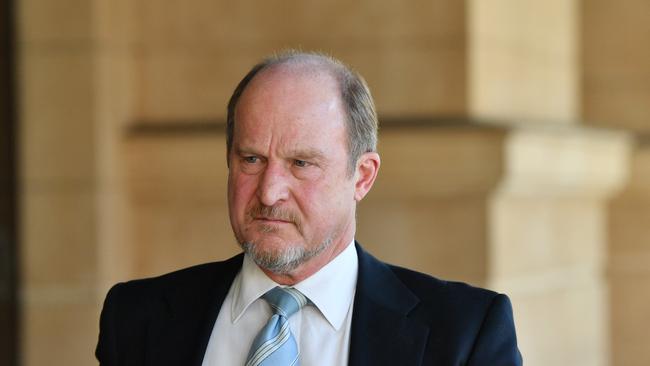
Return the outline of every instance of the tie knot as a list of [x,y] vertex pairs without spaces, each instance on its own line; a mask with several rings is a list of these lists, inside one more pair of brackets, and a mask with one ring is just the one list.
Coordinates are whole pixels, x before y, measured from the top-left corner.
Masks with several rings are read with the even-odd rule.
[[287,287],[288,288],[275,287],[262,296],[269,304],[272,308],[274,313],[288,318],[295,313],[307,303],[307,298],[302,293],[295,289]]

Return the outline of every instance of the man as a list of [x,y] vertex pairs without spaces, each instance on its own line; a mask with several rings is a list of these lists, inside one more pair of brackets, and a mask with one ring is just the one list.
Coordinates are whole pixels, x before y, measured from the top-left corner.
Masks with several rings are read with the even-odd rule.
[[457,283],[449,282],[377,261],[354,241],[356,204],[371,190],[381,161],[376,151],[377,119],[371,95],[362,78],[334,59],[317,54],[292,52],[272,57],[255,66],[238,85],[229,103],[227,122],[228,196],[230,219],[235,237],[245,253],[223,262],[200,265],[155,278],[119,284],[110,290],[102,311],[100,335],[96,355],[103,365],[520,365],[511,307],[507,296]]

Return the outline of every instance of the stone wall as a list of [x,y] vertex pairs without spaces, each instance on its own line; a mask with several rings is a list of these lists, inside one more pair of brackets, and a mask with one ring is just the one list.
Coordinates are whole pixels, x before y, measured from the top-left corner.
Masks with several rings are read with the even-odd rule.
[[101,302],[109,286],[117,281],[160,274],[188,265],[225,258],[237,252],[227,219],[225,149],[222,130],[227,98],[244,72],[264,55],[287,47],[322,50],[348,62],[366,77],[376,99],[382,125],[380,134],[381,172],[372,193],[360,204],[358,238],[371,252],[388,261],[442,277],[456,279],[506,292],[512,298],[521,349],[527,365],[642,365],[649,359],[640,335],[648,325],[642,306],[648,303],[648,234],[643,219],[649,216],[646,127],[647,51],[645,44],[647,4],[640,2],[501,0],[491,2],[442,0],[402,3],[386,1],[325,3],[298,1],[113,0],[40,2],[28,0],[19,3],[21,152],[22,260],[22,357],[25,365],[92,365]]

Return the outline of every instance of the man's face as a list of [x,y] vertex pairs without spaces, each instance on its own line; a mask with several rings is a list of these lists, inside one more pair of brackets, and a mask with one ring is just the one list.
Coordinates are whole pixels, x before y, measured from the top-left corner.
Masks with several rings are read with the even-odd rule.
[[354,234],[355,196],[354,176],[349,176],[345,114],[335,80],[327,73],[290,70],[281,66],[257,75],[242,95],[238,103],[232,148],[229,157],[228,199],[231,224],[237,240],[261,267],[273,273],[288,273],[309,260],[332,252],[333,248],[343,248],[351,241]]

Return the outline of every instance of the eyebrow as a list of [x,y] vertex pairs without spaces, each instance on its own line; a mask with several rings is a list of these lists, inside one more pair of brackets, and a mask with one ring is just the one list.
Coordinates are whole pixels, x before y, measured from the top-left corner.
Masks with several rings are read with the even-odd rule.
[[243,148],[236,146],[232,148],[234,149],[233,150],[236,155],[250,154],[254,154],[257,155],[257,153],[255,153],[253,149]]
[[[286,151],[286,155],[293,158],[308,159],[325,160],[325,154],[321,150],[313,148],[305,148],[303,149],[293,149]],[[240,155],[248,154],[257,155],[261,155],[260,153],[256,152],[256,150],[252,148],[242,147],[235,147],[234,150],[235,154]]]
[[324,159],[324,153],[320,150],[312,148],[308,148],[306,149],[301,149],[289,150],[288,152],[289,156],[297,157],[298,158],[302,158],[322,160]]

